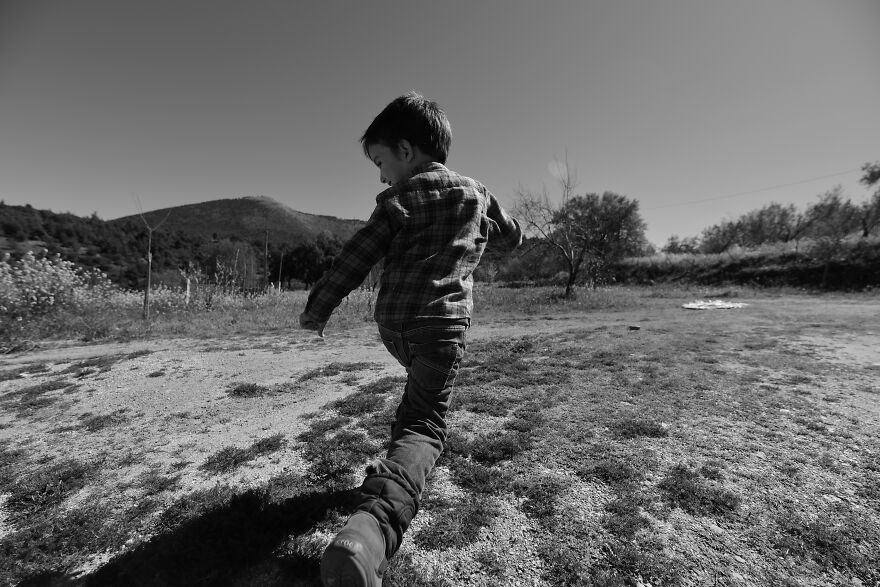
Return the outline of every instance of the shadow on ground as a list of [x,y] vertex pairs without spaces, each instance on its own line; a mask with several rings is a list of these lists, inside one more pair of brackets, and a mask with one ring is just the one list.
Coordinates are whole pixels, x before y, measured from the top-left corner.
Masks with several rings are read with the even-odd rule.
[[111,561],[92,574],[77,578],[58,573],[49,573],[31,577],[20,583],[19,587],[44,587],[69,586],[84,587],[245,586],[316,586],[320,585],[318,553],[301,554],[282,548],[290,537],[305,534],[333,510],[348,508],[352,499],[351,491],[305,493],[276,503],[269,502],[259,492],[249,491],[233,497],[225,504],[188,521]]

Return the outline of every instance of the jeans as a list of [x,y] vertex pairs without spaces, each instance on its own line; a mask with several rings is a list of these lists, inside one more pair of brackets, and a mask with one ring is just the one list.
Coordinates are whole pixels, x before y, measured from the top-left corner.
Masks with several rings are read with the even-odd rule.
[[379,334],[388,351],[405,367],[408,375],[402,399],[397,409],[387,456],[368,466],[366,478],[359,491],[359,504],[355,510],[369,512],[376,517],[385,536],[386,559],[390,559],[399,547],[404,534],[417,511],[425,480],[443,449],[446,438],[446,416],[453,384],[466,347],[465,335],[470,323],[469,318],[453,319],[417,319],[399,324],[379,324]]

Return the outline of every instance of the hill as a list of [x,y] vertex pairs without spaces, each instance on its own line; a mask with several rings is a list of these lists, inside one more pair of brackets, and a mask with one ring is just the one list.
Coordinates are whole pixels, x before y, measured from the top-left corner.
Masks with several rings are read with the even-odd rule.
[[[161,229],[170,233],[179,232],[207,240],[219,240],[230,238],[252,243],[263,242],[268,229],[270,242],[282,242],[293,245],[314,240],[322,233],[329,233],[345,241],[364,225],[363,221],[299,212],[266,196],[231,198],[161,209],[147,212],[143,215],[151,226],[155,226],[168,216]],[[111,224],[143,223],[137,214],[107,221]]]
[[[143,214],[152,227],[167,219],[152,236],[153,272],[160,278],[177,276],[179,268],[194,264],[210,274],[215,270],[218,258],[246,263],[252,280],[263,273],[265,233],[269,231],[269,266],[278,266],[280,254],[289,255],[299,247],[310,247],[317,243],[324,256],[334,244],[346,240],[363,225],[363,221],[300,213],[265,196],[211,201],[151,211]],[[125,287],[140,288],[144,283],[148,233],[141,218],[137,215],[105,221],[94,215],[87,217],[36,209],[29,205],[11,206],[0,202],[0,259],[5,252],[17,257],[30,250],[57,254],[84,267],[100,269],[116,283]],[[322,267],[328,261],[322,257]]]

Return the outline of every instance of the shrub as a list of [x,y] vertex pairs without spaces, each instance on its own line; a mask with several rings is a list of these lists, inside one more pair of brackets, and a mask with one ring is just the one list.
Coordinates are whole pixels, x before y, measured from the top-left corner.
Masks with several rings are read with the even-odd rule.
[[0,313],[18,320],[47,313],[58,307],[68,307],[75,308],[90,304],[100,303],[117,290],[104,273],[94,270],[86,270],[57,256],[50,258],[44,256],[40,257],[29,251],[18,262],[11,262],[8,252],[0,262]]
[[739,497],[729,491],[708,482],[697,473],[680,464],[673,467],[664,479],[658,484],[659,488],[665,492],[670,503],[678,506],[688,513],[695,515],[722,515],[730,513],[738,509],[741,501]]
[[482,527],[490,525],[499,512],[497,504],[489,497],[482,495],[470,495],[452,506],[437,508],[433,511],[433,519],[413,537],[414,542],[422,548],[433,550],[454,547],[460,547],[475,542]]
[[213,455],[201,466],[202,470],[214,473],[225,473],[233,470],[244,464],[261,456],[280,450],[285,445],[284,434],[277,434],[272,436],[258,440],[249,447],[241,448],[230,446],[222,449]]

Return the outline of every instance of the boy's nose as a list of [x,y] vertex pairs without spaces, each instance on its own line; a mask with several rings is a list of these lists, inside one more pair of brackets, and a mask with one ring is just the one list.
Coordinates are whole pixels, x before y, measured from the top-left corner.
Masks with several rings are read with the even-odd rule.
[[380,183],[384,184],[387,183],[388,183],[384,176],[380,172]]

